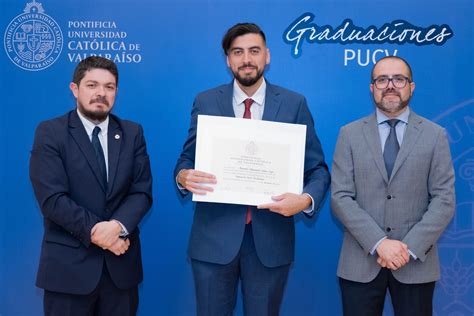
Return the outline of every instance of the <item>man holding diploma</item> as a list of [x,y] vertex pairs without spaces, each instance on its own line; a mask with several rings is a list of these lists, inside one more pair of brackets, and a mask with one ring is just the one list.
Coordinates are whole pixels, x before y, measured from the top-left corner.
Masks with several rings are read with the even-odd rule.
[[194,169],[196,147],[197,115],[208,115],[262,120],[307,125],[304,168],[304,185],[302,194],[286,193],[272,197],[273,202],[255,207],[231,204],[197,202],[189,245],[189,250],[195,282],[198,315],[231,315],[236,303],[238,282],[241,278],[245,315],[278,315],[291,262],[294,258],[294,246],[295,234],[293,215],[302,211],[310,216],[319,210],[329,185],[330,179],[321,146],[315,132],[312,116],[302,95],[268,83],[263,76],[265,68],[270,62],[270,54],[263,31],[253,23],[239,23],[229,29],[221,42],[228,65],[235,78],[232,82],[201,93],[196,98],[193,105],[188,136],[175,169],[175,175],[180,193],[184,196],[190,192],[194,194],[205,194],[220,184],[214,175]]

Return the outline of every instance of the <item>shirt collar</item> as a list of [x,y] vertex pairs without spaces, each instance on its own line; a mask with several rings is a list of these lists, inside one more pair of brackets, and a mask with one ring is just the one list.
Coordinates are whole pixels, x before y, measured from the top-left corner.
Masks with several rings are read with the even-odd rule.
[[82,115],[78,109],[76,109],[76,111],[82,123],[85,128],[88,135],[91,136],[94,128],[97,126],[101,129],[101,135],[106,136],[108,131],[109,120],[109,116],[107,116],[107,117],[104,121],[97,125],[88,120],[85,116]]
[[[252,98],[257,105],[261,106],[264,104],[266,89],[266,82],[264,78],[262,82],[262,83],[255,93],[249,98]],[[237,83],[237,82],[234,78],[233,89],[233,96],[235,100],[237,105],[239,105],[243,103],[250,96],[247,96]]]
[[[396,117],[394,119],[397,119],[403,122],[403,123],[408,124],[408,119],[410,112],[410,108],[407,106],[406,110],[400,114]],[[380,124],[388,120],[392,119],[388,117],[384,114],[377,108],[376,109],[376,113],[377,123]]]

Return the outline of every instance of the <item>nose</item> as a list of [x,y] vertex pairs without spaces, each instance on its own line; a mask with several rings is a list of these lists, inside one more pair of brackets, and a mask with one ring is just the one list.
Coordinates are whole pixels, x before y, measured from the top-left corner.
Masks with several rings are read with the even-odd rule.
[[393,78],[389,78],[389,80],[388,78],[389,82],[387,86],[387,90],[388,89],[390,88],[390,84],[393,89],[397,88],[395,87],[393,82]]
[[105,90],[103,86],[102,85],[98,85],[98,87],[96,91],[96,94],[100,96],[104,96],[105,94]]
[[243,56],[243,60],[246,64],[247,63],[250,61],[250,57],[251,57],[249,52],[244,52]]

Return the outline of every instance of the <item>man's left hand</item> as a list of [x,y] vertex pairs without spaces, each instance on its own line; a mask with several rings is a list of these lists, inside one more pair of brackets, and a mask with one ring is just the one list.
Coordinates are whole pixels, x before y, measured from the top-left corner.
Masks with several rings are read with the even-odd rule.
[[128,249],[130,245],[130,240],[128,239],[121,239],[119,238],[112,246],[107,249],[108,250],[115,254],[117,256],[123,255]]
[[406,265],[409,261],[405,261],[402,259],[401,258],[395,259],[391,262],[385,261],[380,256],[377,260],[377,262],[381,267],[389,269],[395,271],[401,268]]
[[263,204],[257,206],[258,209],[268,209],[273,212],[278,213],[282,215],[287,217],[292,216],[306,209],[311,205],[312,201],[310,197],[306,194],[285,193],[277,196],[272,196],[272,200],[276,202]]

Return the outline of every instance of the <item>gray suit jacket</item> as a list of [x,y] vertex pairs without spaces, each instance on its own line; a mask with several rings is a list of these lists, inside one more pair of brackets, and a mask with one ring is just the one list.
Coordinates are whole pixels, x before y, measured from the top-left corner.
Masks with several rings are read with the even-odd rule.
[[439,126],[411,112],[403,140],[392,173],[392,177],[388,179],[382,153],[376,118],[374,114],[351,123],[341,128],[333,159],[331,191],[331,209],[344,226],[344,238],[339,260],[338,276],[345,279],[360,282],[369,282],[376,277],[381,268],[377,263],[377,255],[371,255],[370,251],[383,236],[405,242],[418,259],[411,258],[409,263],[392,274],[402,283],[423,283],[439,280],[440,272],[436,242],[452,218],[455,206],[454,175],[450,152],[445,131]]

